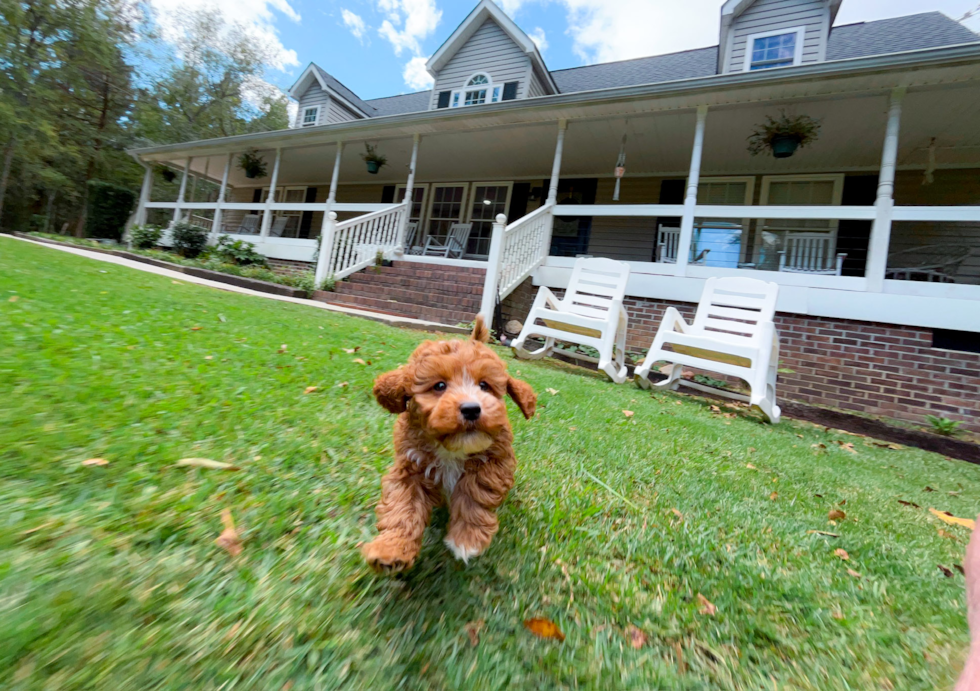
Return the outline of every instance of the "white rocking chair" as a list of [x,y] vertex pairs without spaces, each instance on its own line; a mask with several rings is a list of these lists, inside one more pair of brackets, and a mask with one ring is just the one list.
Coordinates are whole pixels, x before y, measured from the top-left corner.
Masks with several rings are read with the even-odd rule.
[[786,235],[786,250],[779,252],[779,271],[783,272],[804,273],[814,275],[841,275],[846,253],[837,253],[835,259],[836,237],[835,233],[819,232],[791,232]]
[[456,223],[451,225],[448,235],[443,244],[431,235],[426,240],[423,250],[424,256],[436,256],[461,258],[465,251],[473,223]]
[[259,231],[259,220],[260,218],[258,214],[246,214],[243,218],[238,228],[233,232],[237,234],[244,234],[248,235],[257,234]]
[[[594,347],[599,353],[598,368],[607,373],[615,383],[624,383],[627,377],[625,353],[628,318],[623,302],[630,269],[626,263],[604,258],[579,258],[575,262],[571,278],[564,297],[560,301],[545,285],[540,288],[520,334],[511,346],[516,357],[527,359],[541,359],[553,351],[556,339]],[[544,345],[536,351],[527,351],[524,347],[526,339],[531,335],[545,337]],[[544,325],[536,324],[539,319]]]
[[423,247],[421,246],[419,237],[420,231],[420,224],[417,222],[409,222],[406,227],[406,240],[403,249],[403,254],[414,255],[421,255],[423,251]]
[[[688,366],[712,371],[741,379],[749,384],[752,395],[748,396],[711,389],[716,393],[757,406],[773,424],[778,423],[781,411],[776,402],[776,384],[779,355],[778,337],[773,320],[778,290],[778,284],[747,278],[709,278],[706,283],[693,323],[689,325],[674,307],[667,308],[653,344],[641,366],[635,370],[634,380],[643,388],[655,387],[674,389],[680,384],[683,367]],[[667,361],[673,365],[666,380],[653,384],[647,377],[656,361]]]
[[658,229],[658,235],[655,261],[659,263],[676,263],[678,250],[680,231],[680,227],[669,227],[661,225]]

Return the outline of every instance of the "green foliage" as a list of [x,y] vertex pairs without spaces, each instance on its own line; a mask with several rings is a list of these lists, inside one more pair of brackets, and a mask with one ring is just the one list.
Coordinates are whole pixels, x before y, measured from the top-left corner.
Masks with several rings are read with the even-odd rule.
[[318,288],[319,290],[327,292],[335,292],[336,288],[337,281],[333,275],[329,275],[323,280]]
[[209,233],[207,229],[182,221],[174,224],[171,228],[172,241],[174,249],[182,256],[188,258],[195,258],[206,248]]
[[935,433],[945,436],[954,436],[958,431],[959,426],[963,423],[943,417],[939,417],[931,415],[927,415],[926,420],[932,427]]
[[214,250],[214,254],[218,255],[223,261],[240,265],[255,265],[266,266],[267,262],[265,257],[261,254],[255,251],[255,245],[246,241],[240,240],[233,240],[227,235],[222,234],[219,239],[217,245]]
[[308,297],[312,297],[313,293],[316,289],[315,282],[315,275],[313,271],[305,271],[295,276],[294,281],[294,287],[304,290]]
[[758,155],[771,150],[773,140],[778,137],[787,136],[797,139],[801,149],[817,140],[821,126],[820,121],[807,115],[789,116],[784,111],[780,111],[780,115],[777,119],[767,114],[765,123],[758,124],[748,139],[749,144],[748,149],[752,155]]
[[[372,539],[381,475],[392,462],[393,417],[370,396],[373,379],[402,364],[428,335],[309,307],[216,290],[0,237],[0,275],[16,302],[0,301],[0,377],[9,405],[0,406],[0,506],[5,507],[0,556],[0,687],[12,689],[335,689],[821,689],[951,689],[970,644],[959,565],[969,530],[933,519],[928,505],[967,518],[980,512],[980,467],[915,449],[894,449],[787,418],[772,427],[739,406],[725,418],[695,396],[640,391],[553,361],[515,361],[507,349],[496,350],[538,393],[538,414],[527,422],[508,401],[517,461],[516,483],[498,513],[500,527],[488,551],[463,566],[443,545],[449,512],[437,510],[413,571],[394,578],[373,575],[361,559],[356,543]],[[233,558],[215,544],[226,508],[235,520],[244,551]],[[530,617],[551,618],[566,635],[565,643],[536,639],[521,624]],[[175,467],[187,456],[231,462],[238,472]],[[481,620],[478,645],[471,647],[464,628]],[[645,634],[639,650],[630,646],[630,625]],[[847,519],[827,525],[830,509],[843,509]],[[106,467],[83,467],[88,458],[105,458]],[[706,613],[698,593],[718,608]]]
[[108,182],[97,180],[89,180],[88,185],[88,205],[86,221],[86,235],[90,237],[111,239],[117,241],[121,240],[125,224],[133,210],[137,195],[130,189]]
[[716,379],[710,376],[701,374],[697,374],[693,376],[693,381],[710,387],[723,389],[727,387],[727,381]]
[[132,247],[138,249],[151,249],[157,246],[163,235],[163,229],[158,226],[147,224],[142,225],[135,225],[130,230],[130,235]]
[[245,173],[247,178],[264,178],[267,174],[267,165],[264,159],[258,154],[257,150],[253,148],[245,151],[239,158],[238,165]]
[[387,164],[387,157],[377,152],[377,147],[365,141],[365,153],[360,155],[365,162],[373,162],[377,163],[379,169]]

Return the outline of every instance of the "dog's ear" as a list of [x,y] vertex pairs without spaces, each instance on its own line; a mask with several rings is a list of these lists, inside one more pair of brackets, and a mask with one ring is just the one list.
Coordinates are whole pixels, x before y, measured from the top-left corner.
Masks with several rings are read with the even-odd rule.
[[380,375],[375,381],[373,387],[373,393],[380,405],[392,413],[399,414],[406,411],[407,402],[410,397],[407,373],[403,367]]
[[537,396],[532,387],[525,382],[508,376],[507,391],[508,395],[513,399],[520,409],[526,419],[530,419],[535,413]]
[[474,329],[471,336],[472,340],[484,343],[488,343],[490,334],[488,329],[483,319],[482,315],[477,315],[475,322]]

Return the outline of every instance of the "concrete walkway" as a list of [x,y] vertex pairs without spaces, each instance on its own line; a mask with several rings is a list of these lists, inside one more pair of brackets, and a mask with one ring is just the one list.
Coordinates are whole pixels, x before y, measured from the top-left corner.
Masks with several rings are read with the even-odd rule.
[[0,235],[1,238],[24,242],[52,250],[65,252],[97,261],[123,266],[136,270],[159,275],[183,282],[195,284],[224,291],[248,295],[265,299],[304,305],[327,311],[363,318],[393,326],[432,332],[453,333],[470,333],[468,328],[447,325],[429,321],[391,315],[328,304],[320,301],[283,296],[247,289],[216,281],[196,277],[164,268],[108,254],[92,251],[79,247],[71,247],[49,244],[9,235]]

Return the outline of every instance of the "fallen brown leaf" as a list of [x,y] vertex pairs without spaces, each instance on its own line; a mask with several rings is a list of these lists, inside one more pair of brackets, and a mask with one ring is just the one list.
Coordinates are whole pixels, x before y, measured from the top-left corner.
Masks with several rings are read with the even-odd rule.
[[774,491],[770,494],[769,498],[774,501],[775,500],[778,498],[778,493],[775,491]]
[[968,528],[971,530],[975,530],[975,520],[957,517],[948,512],[940,511],[933,508],[929,508],[929,511],[940,519],[949,524],[953,525],[957,525]]
[[699,613],[710,616],[716,615],[717,610],[716,606],[700,593],[698,593],[697,596],[698,602],[702,605],[699,609]]
[[336,385],[339,388],[344,388],[348,386],[349,385],[348,382],[344,381],[345,382],[341,382]]
[[902,445],[894,443],[872,442],[874,446],[882,448],[886,448],[896,450],[903,450],[904,448]]
[[633,417],[634,413],[633,411],[629,410],[624,410],[622,411],[624,415],[624,416],[628,418]]
[[14,295],[9,298],[8,302],[12,302],[10,303],[16,302],[19,300],[19,296],[15,295]]
[[309,386],[304,390],[304,394],[310,394],[317,391],[320,388],[316,386]]
[[355,358],[353,361],[353,362],[358,364],[365,365],[367,364],[363,359],[359,358]]
[[541,618],[534,618],[523,621],[524,626],[535,635],[541,638],[558,640],[559,642],[563,642],[565,637],[559,627],[553,622],[547,619]]
[[197,331],[202,330],[203,327],[199,326],[195,326],[190,329],[193,331]]
[[839,548],[834,551],[835,556],[839,557],[841,560],[848,561],[849,559],[849,554],[843,549]]
[[958,542],[957,537],[952,534],[946,531],[941,528],[937,529],[937,531],[939,536],[945,538],[951,539]]
[[946,578],[951,578],[954,576],[954,572],[950,569],[940,564],[936,565]]
[[230,510],[226,508],[221,511],[221,519],[224,529],[215,542],[221,547],[234,557],[238,556],[242,551],[242,547]]
[[682,513],[676,508],[671,508],[671,512],[673,512],[679,519],[683,521],[684,517]]
[[747,451],[749,452],[747,453],[754,453],[758,450],[754,447],[748,447]]
[[817,534],[825,536],[837,538],[839,535],[834,533],[818,530],[807,530],[807,534]]
[[927,486],[926,486],[923,491],[928,492],[932,492],[937,491],[932,488],[933,487]]
[[749,462],[746,466],[747,469],[751,469],[755,470],[756,468],[757,467],[750,463]]
[[203,458],[186,458],[178,460],[175,466],[184,467],[197,467],[216,470],[231,470],[236,471],[241,469],[229,463]]
[[816,443],[811,445],[811,448],[826,449],[827,447],[825,444],[821,443]]
[[719,406],[715,405],[711,405],[710,408],[711,411],[716,413],[720,413],[721,412],[721,408]]
[[848,568],[847,571],[848,575],[858,579],[862,578],[861,574],[850,568]]
[[479,643],[479,633],[484,625],[484,620],[480,619],[481,620],[472,621],[466,624],[464,628],[469,638],[472,647],[476,647]]
[[958,564],[954,564],[954,568],[958,571],[960,572],[960,574],[965,576],[965,570],[962,564],[956,563]]
[[98,466],[105,466],[109,464],[109,462],[102,458],[93,458],[82,461],[82,465],[89,467]]
[[560,392],[556,389],[552,388],[547,388],[546,391],[553,396],[558,394]]
[[907,501],[903,500],[896,500],[902,505],[917,508],[921,508],[919,505],[912,502]]
[[842,511],[837,509],[833,509],[828,512],[828,520],[842,520],[846,518],[846,514]]
[[640,649],[647,643],[647,636],[642,630],[631,624],[626,628],[626,633],[630,641],[631,646],[635,649]]
[[832,614],[831,616],[836,620],[842,620],[845,618],[844,617],[843,613],[838,610],[835,610]]
[[837,442],[841,448],[853,454],[857,454],[854,444],[850,442],[846,443],[842,442],[838,440]]
[[357,352],[360,348],[359,345],[358,347],[350,348],[343,348],[344,351],[348,354],[353,354]]

